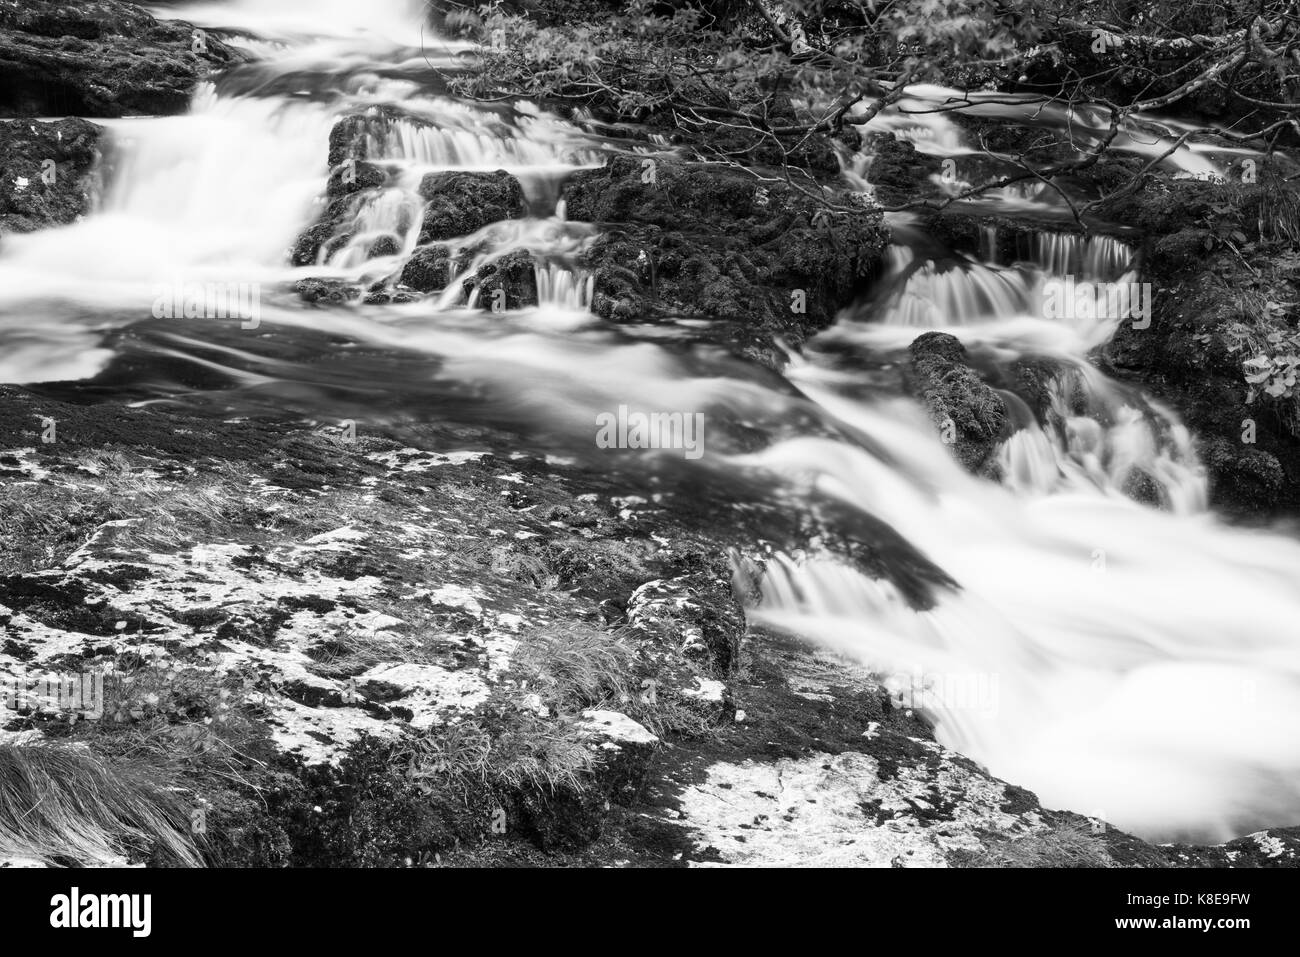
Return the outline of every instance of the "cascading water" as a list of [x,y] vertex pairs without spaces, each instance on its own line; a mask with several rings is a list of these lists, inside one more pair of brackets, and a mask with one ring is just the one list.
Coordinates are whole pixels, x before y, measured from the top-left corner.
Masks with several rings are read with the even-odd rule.
[[[1205,511],[1205,481],[1188,434],[1173,414],[1094,371],[1086,356],[1129,316],[1101,306],[1050,317],[1043,310],[1051,281],[1131,283],[1139,278],[1122,238],[1042,232],[1015,249],[987,230],[979,254],[943,257],[920,251],[902,217],[880,297],[821,336],[780,377],[746,368],[716,348],[666,349],[591,316],[592,279],[571,266],[595,230],[568,220],[555,197],[566,172],[599,163],[598,143],[574,127],[524,104],[506,111],[421,93],[415,81],[374,74],[378,59],[402,65],[457,52],[419,27],[418,3],[239,2],[159,8],[157,14],[250,31],[260,73],[295,78],[305,63],[333,65],[309,96],[201,89],[186,117],[111,121],[110,181],[100,210],[69,227],[7,240],[0,258],[0,381],[87,380],[122,351],[227,377],[221,407],[316,399],[322,416],[351,388],[360,397],[348,414],[407,413],[472,394],[482,416],[543,437],[552,451],[590,457],[593,413],[626,404],[706,412],[715,423],[771,423],[769,445],[755,453],[716,447],[690,468],[713,481],[788,488],[793,509],[817,499],[881,522],[944,574],[927,603],[829,553],[771,554],[762,569],[754,621],[798,635],[871,665],[909,706],[931,717],[939,740],[1054,805],[1092,814],[1149,837],[1219,838],[1294,820],[1300,801],[1300,597],[1290,585],[1300,562],[1300,544],[1281,532],[1230,529]],[[891,361],[923,330],[952,330],[978,360],[1000,370],[1025,357],[1052,363],[1044,399],[997,452],[995,478],[966,474],[914,402],[864,390],[827,347]],[[419,183],[430,171],[500,169],[516,172],[527,190],[532,217],[497,224],[457,241],[465,251],[444,294],[409,304],[306,310],[288,290],[304,276],[383,277],[418,241]],[[354,207],[351,238],[309,267],[288,267],[285,250],[312,219],[330,171],[323,166],[332,124],[347,111],[399,107],[405,116],[369,141],[371,159],[400,170],[397,186]],[[149,323],[154,287],[176,278],[264,283],[262,328],[249,333],[228,325]],[[521,249],[537,261],[539,307],[486,316],[458,281]],[[875,122],[938,156],[973,150],[950,120],[924,111],[946,92],[921,88]],[[974,115],[1069,124],[1095,137],[1097,120],[1054,105],[976,102]],[[1169,159],[1192,176],[1213,171],[1213,158],[1187,147]],[[137,385],[160,400],[195,398],[158,375]],[[1026,192],[1001,199],[1010,211],[1045,208],[1047,197]],[[1126,132],[1125,147],[1152,156],[1163,141]],[[628,466],[629,484],[646,468]]]

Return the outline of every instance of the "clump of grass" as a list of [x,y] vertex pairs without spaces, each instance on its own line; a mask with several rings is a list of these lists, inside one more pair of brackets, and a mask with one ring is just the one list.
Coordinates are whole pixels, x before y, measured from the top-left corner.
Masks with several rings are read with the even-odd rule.
[[202,866],[202,860],[189,832],[189,815],[181,801],[138,765],[131,763],[109,764],[87,750],[51,744],[11,745],[0,745],[0,857],[35,860],[50,865],[101,866],[150,853],[156,861],[182,866]]
[[458,536],[449,540],[447,558],[454,567],[476,571],[486,568],[493,574],[511,580],[526,583],[544,591],[555,590],[561,585],[561,578],[542,558],[521,550],[510,542]]
[[953,853],[952,864],[961,867],[1004,868],[1103,868],[1116,866],[1103,844],[1084,827],[1067,825],[1046,831],[1015,838],[993,838],[981,851],[958,851]]
[[494,728],[483,720],[470,719],[411,740],[405,755],[411,779],[431,790],[435,782],[448,779],[486,785],[504,793],[531,792],[556,793],[562,791],[581,793],[589,784],[597,759],[584,738],[571,723],[546,721],[528,713],[514,714],[508,724]]
[[236,527],[255,527],[263,517],[259,509],[247,503],[247,484],[236,476],[218,475],[188,480],[180,484],[169,482],[143,469],[133,469],[118,456],[104,455],[93,460],[87,474],[62,483],[11,484],[0,487],[0,510],[5,513],[10,533],[0,548],[0,573],[12,574],[52,567],[85,544],[104,522],[147,517],[136,527],[122,527],[121,544],[172,550],[179,544],[229,532]]
[[55,566],[87,541],[99,525],[112,518],[112,504],[95,490],[63,489],[52,491],[48,486],[12,483],[0,486],[0,513],[5,514],[6,534],[0,542],[0,575],[12,575]]
[[98,753],[145,764],[171,777],[179,775],[196,781],[210,775],[225,781],[248,786],[249,769],[265,765],[253,752],[263,752],[268,729],[257,717],[256,694],[240,684],[236,676],[225,676],[203,666],[146,665],[107,674],[103,687],[103,713],[99,720],[77,722],[75,734]]
[[573,623],[564,627],[542,631],[520,642],[511,663],[511,674],[520,682],[520,687],[539,695],[544,702],[561,713],[574,708],[589,707],[613,697],[625,696],[631,680],[631,669],[635,661],[635,653],[623,636],[580,623]]
[[448,560],[458,567],[473,570],[488,568],[493,574],[532,585],[540,590],[587,589],[594,593],[610,591],[625,592],[650,576],[645,560],[645,546],[613,539],[592,538],[508,540],[495,540],[464,536],[451,539],[448,543]]
[[[599,759],[588,738],[577,726],[576,713],[588,707],[606,707],[630,713],[636,700],[630,692],[637,683],[632,671],[637,656],[624,636],[578,623],[536,632],[519,644],[507,676],[482,714],[411,739],[403,759],[412,777],[432,789],[436,780],[457,779],[504,793],[580,794],[587,790]],[[516,705],[526,695],[536,695],[547,715]]]
[[1259,203],[1257,215],[1257,229],[1262,240],[1287,244],[1293,246],[1300,240],[1300,192],[1275,170],[1273,164],[1267,163],[1264,167],[1262,180],[1259,191]]
[[312,500],[311,509],[276,508],[255,491],[255,473],[243,466],[224,462],[202,474],[174,477],[159,475],[146,459],[135,460],[114,451],[84,455],[70,462],[77,470],[43,483],[10,483],[0,487],[0,509],[6,516],[9,533],[0,545],[0,574],[12,574],[53,567],[88,541],[104,522],[140,519],[139,523],[120,527],[115,542],[121,545],[169,553],[188,545],[225,541],[260,542],[275,536],[292,535],[306,537],[341,526],[359,511],[359,495],[326,494]]
[[439,656],[425,642],[414,636],[399,634],[389,630],[371,632],[349,625],[336,632],[327,643],[310,652],[315,661],[310,670],[324,677],[339,678],[353,677],[382,664],[399,663],[425,664],[438,663]]
[[588,708],[620,711],[659,735],[669,734],[697,736],[707,733],[713,724],[668,687],[659,688],[659,682],[645,674],[627,632],[611,632],[577,622],[563,627],[544,630],[521,640],[511,661],[510,676],[514,678],[520,691],[537,695],[549,711],[567,715]]

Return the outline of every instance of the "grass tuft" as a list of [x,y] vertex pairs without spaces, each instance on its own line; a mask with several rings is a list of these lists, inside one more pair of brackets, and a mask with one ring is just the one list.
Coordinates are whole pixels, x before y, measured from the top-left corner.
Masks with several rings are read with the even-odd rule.
[[953,866],[980,868],[1106,868],[1116,866],[1103,843],[1085,827],[1067,825],[1043,832],[1015,838],[1002,838],[991,840],[981,851],[956,851],[953,856]]
[[22,745],[0,745],[0,858],[37,861],[50,866],[106,866],[144,857],[169,865],[199,867],[203,862],[189,832],[189,815],[181,801],[141,768],[130,764],[109,764],[87,750],[39,743]]

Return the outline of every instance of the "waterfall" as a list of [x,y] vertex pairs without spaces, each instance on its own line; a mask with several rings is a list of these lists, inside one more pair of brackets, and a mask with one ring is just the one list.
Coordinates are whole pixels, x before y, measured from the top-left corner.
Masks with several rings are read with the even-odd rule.
[[[753,544],[763,569],[752,620],[861,661],[880,674],[899,704],[932,719],[938,740],[1053,805],[1100,817],[1148,838],[1218,839],[1294,820],[1300,796],[1300,546],[1286,531],[1232,529],[1207,512],[1205,478],[1191,434],[1171,410],[1097,372],[1087,356],[1131,316],[1142,277],[1132,249],[1120,238],[1038,228],[1016,243],[989,227],[970,251],[944,251],[899,237],[873,299],[847,311],[780,374],[747,366],[704,339],[707,322],[617,327],[592,315],[597,278],[577,263],[597,229],[567,220],[558,192],[562,179],[616,148],[531,105],[466,104],[376,70],[376,62],[427,69],[415,48],[454,49],[420,28],[420,3],[404,1],[244,0],[159,7],[156,14],[249,30],[255,75],[289,78],[294,94],[229,82],[201,88],[186,116],[110,121],[109,181],[101,207],[78,224],[7,239],[0,255],[0,381],[89,380],[130,349],[132,384],[175,403],[201,400],[157,371],[190,361],[229,383],[224,406],[263,413],[278,402],[357,402],[350,415],[434,416],[446,399],[577,460],[593,461],[593,413],[626,405],[706,413],[706,455],[672,466],[742,496],[754,488],[780,491],[785,508],[802,515],[821,501],[888,528],[950,579],[924,608],[887,576],[876,578],[814,541],[801,553]],[[427,172],[500,169],[520,177],[533,214],[460,237],[446,290],[409,303],[307,309],[290,291],[301,278],[389,278],[417,246],[423,207],[417,188]],[[1030,410],[995,452],[996,476],[978,478],[961,469],[918,404],[836,361],[845,354],[896,370],[914,338],[928,330],[952,331],[1004,394]],[[373,106],[391,111],[369,132],[369,157],[399,172],[385,187],[354,198],[349,240],[308,267],[291,268],[285,251],[321,209],[330,132],[338,118]],[[257,282],[267,287],[262,327],[248,335],[227,324],[149,319],[154,285],[176,279]],[[920,86],[869,124],[938,157],[976,150],[961,125],[932,109],[952,92]],[[1026,98],[971,94],[970,115],[1075,131],[1082,149],[1102,134],[1101,115]],[[539,306],[486,316],[463,282],[515,252],[532,257]],[[1163,152],[1180,127],[1168,120],[1164,136],[1125,126],[1119,146],[1148,159]],[[639,488],[667,455],[656,449],[629,465],[602,458],[598,468]],[[1032,402],[1016,393],[1016,363],[1035,360],[1055,370]],[[1187,175],[1214,175],[1216,157],[1186,144],[1166,162]],[[990,200],[1011,214],[1049,201],[1036,185]],[[1068,278],[1072,295],[1060,315],[1047,306]],[[850,157],[845,178],[858,185],[868,157]],[[334,64],[322,80],[300,68]]]

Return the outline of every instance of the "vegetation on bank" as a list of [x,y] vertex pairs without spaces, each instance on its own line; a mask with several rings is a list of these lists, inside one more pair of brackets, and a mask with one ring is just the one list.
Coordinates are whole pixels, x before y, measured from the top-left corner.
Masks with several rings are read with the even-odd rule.
[[[969,195],[1029,178],[1051,181],[1088,167],[1112,150],[1126,119],[1147,110],[1175,110],[1215,119],[1221,128],[1193,127],[1173,146],[1207,136],[1264,146],[1265,151],[1296,143],[1300,68],[1289,54],[1299,31],[1292,0],[1178,3],[1161,0],[1140,4],[1087,0],[1056,3],[997,0],[794,0],[704,0],[700,3],[590,0],[506,1],[479,6],[448,4],[443,15],[445,28],[472,36],[483,44],[483,68],[453,80],[453,89],[482,99],[522,96],[585,111],[602,122],[643,124],[696,155],[750,169],[777,166],[786,179],[806,184],[836,173],[826,161],[828,143],[859,128],[900,97],[908,83],[938,82],[962,89],[995,89],[1092,106],[1108,130],[1078,156],[1043,158],[1020,153],[1021,171],[971,188]],[[959,113],[968,105],[958,98],[941,108]]]

